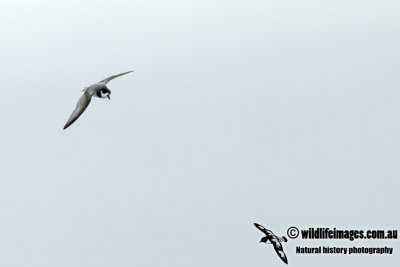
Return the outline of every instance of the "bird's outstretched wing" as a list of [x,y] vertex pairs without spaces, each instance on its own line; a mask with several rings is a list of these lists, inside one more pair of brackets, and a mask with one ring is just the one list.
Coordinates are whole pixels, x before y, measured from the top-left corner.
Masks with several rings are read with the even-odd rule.
[[281,260],[287,264],[288,264],[288,260],[283,250],[283,248],[280,242],[274,242],[273,245],[276,252],[281,259]]
[[255,223],[254,224],[256,227],[257,228],[261,231],[264,232],[266,231],[266,227],[265,229],[262,225]]
[[70,116],[68,120],[63,129],[65,130],[67,128],[76,121],[85,110],[88,106],[91,100],[92,95],[85,91],[85,92],[79,99],[75,109],[74,110]]
[[257,227],[255,228],[257,228],[261,231],[266,234],[272,234],[272,232],[261,225],[256,223],[253,224]]
[[127,72],[122,73],[115,75],[111,76],[105,79],[100,81],[99,83],[107,84],[107,83],[113,79],[126,74],[133,72],[134,71],[129,71]]

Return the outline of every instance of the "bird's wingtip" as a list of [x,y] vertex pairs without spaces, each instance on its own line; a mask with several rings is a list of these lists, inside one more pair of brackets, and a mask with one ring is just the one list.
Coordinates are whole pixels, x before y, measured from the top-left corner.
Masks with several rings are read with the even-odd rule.
[[288,264],[288,260],[285,254],[282,258],[281,256],[282,261],[286,264]]

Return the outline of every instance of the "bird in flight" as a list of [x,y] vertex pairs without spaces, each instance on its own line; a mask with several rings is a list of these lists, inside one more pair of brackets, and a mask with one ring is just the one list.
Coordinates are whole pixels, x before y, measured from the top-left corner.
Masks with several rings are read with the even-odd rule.
[[[267,244],[271,244],[273,245],[276,252],[281,259],[281,260],[287,264],[288,264],[288,261],[283,249],[281,242],[287,242],[287,238],[283,236],[284,237],[278,237],[270,230],[265,228],[261,225],[256,223],[254,223],[255,226],[266,235],[266,236],[261,239],[260,244],[262,242]],[[270,243],[266,242],[270,241]]]
[[111,91],[107,88],[106,84],[113,79],[126,74],[133,72],[133,71],[126,72],[111,76],[103,80],[81,90],[84,91],[83,95],[79,98],[78,102],[74,110],[70,116],[63,129],[65,130],[67,128],[77,120],[86,109],[91,101],[91,99],[93,96],[101,98],[106,98],[110,99]]

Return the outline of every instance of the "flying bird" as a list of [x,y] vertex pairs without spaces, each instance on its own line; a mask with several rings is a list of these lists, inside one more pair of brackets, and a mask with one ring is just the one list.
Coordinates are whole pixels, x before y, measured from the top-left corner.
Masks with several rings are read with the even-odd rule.
[[126,72],[111,76],[101,81],[83,89],[80,91],[84,91],[83,95],[79,99],[77,104],[74,110],[70,116],[63,129],[65,130],[67,128],[77,120],[86,109],[91,101],[93,96],[100,98],[108,98],[110,101],[110,97],[111,91],[107,88],[106,84],[113,79],[126,74],[133,72],[133,71]]
[[[283,253],[283,248],[281,242],[287,242],[287,238],[283,236],[284,237],[278,237],[270,230],[265,228],[261,225],[256,223],[254,223],[255,226],[266,235],[266,236],[261,239],[260,244],[261,242],[273,245],[276,252],[281,259],[281,260],[287,264],[288,264],[288,261],[286,256],[284,252]],[[266,242],[270,241],[270,243]]]

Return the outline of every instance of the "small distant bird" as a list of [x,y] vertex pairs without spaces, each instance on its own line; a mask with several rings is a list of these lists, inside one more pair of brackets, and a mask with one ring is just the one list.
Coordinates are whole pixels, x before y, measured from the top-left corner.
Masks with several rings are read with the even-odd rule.
[[[265,228],[261,225],[256,223],[254,223],[255,226],[266,235],[266,236],[261,239],[260,242],[261,244],[261,242],[269,244],[273,244],[275,250],[278,255],[281,259],[281,260],[287,264],[288,264],[288,261],[286,256],[284,252],[283,253],[283,248],[281,242],[287,242],[287,238],[283,236],[284,237],[277,237],[272,231]],[[270,241],[270,243],[266,243],[269,241]]]
[[101,81],[83,89],[80,91],[84,91],[83,95],[79,99],[75,109],[70,116],[63,129],[65,130],[67,128],[77,120],[85,110],[88,106],[91,101],[92,96],[103,98],[107,97],[110,101],[110,97],[111,91],[106,87],[107,83],[113,79],[126,74],[133,72],[134,71],[129,71],[123,73],[111,76]]

